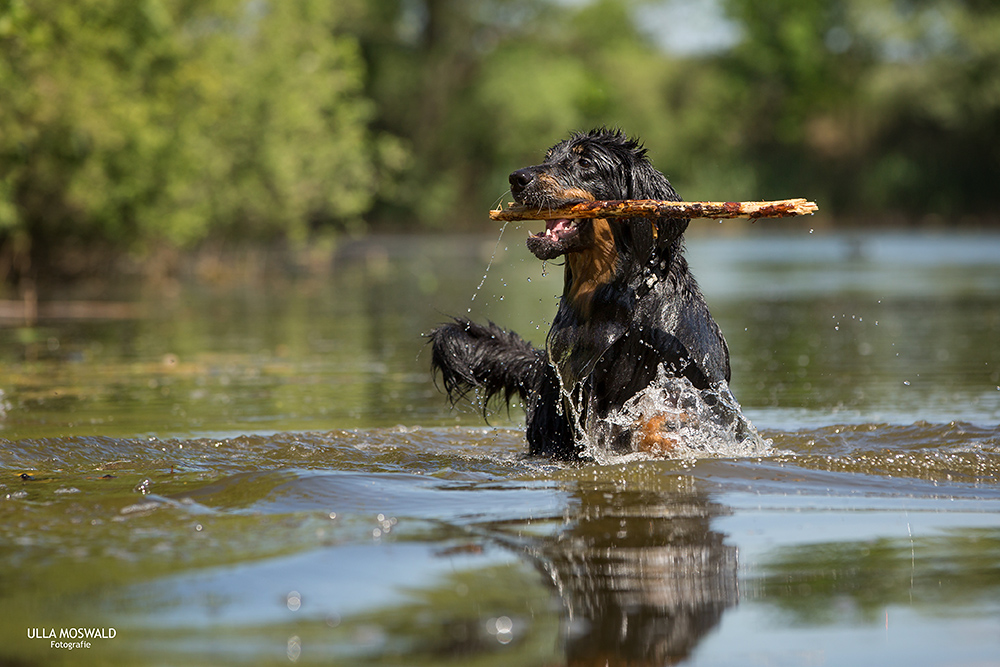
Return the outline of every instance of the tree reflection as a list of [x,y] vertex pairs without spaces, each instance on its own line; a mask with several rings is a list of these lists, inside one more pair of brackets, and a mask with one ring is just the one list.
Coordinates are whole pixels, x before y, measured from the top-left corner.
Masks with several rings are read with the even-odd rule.
[[761,561],[754,579],[750,581],[752,595],[784,612],[789,622],[806,625],[877,621],[890,605],[911,606],[933,615],[950,616],[957,609],[967,609],[980,602],[991,603],[1000,598],[1000,533],[994,528],[962,527],[934,535],[797,545],[783,548]]

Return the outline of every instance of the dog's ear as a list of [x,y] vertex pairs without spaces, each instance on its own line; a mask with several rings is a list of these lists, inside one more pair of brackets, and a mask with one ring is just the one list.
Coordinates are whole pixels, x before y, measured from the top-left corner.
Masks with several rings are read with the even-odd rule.
[[[664,175],[653,167],[648,161],[643,160],[637,167],[633,179],[633,198],[640,199],[653,199],[671,201],[682,201],[682,199]],[[654,224],[656,229],[655,238],[650,242],[655,246],[662,247],[671,245],[686,231],[689,220],[676,218],[657,218]]]
[[661,247],[670,245],[678,239],[686,230],[690,221],[683,218],[658,218],[655,222],[657,231],[656,238],[656,245]]
[[654,227],[650,220],[645,218],[631,218],[628,223],[631,239],[632,250],[636,261],[640,264],[645,264],[650,258],[653,251],[657,244],[657,234],[654,234]]
[[632,199],[654,199],[672,201],[680,201],[681,199],[668,180],[661,172],[654,168],[648,160],[644,158],[634,163],[628,171],[629,178],[627,198]]

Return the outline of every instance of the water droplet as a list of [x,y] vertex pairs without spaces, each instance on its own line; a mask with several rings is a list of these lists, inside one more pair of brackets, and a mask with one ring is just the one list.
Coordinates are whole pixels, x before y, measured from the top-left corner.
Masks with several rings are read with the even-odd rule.
[[297,636],[293,636],[288,639],[286,654],[290,662],[297,662],[301,655],[301,639]]
[[[483,286],[498,252],[504,231],[509,223],[505,222],[501,228],[498,238],[483,276],[479,284],[471,297],[470,301],[474,301],[479,291]],[[467,312],[471,313],[471,306]]]
[[499,643],[506,644],[513,640],[513,636],[512,632],[513,628],[513,621],[507,616],[501,616],[499,617],[492,617],[487,620],[485,624],[485,628],[487,632],[495,637]]

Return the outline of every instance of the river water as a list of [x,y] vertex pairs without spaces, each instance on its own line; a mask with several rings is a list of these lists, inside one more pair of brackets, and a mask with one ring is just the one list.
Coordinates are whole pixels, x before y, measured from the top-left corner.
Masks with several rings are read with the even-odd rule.
[[344,244],[328,276],[290,270],[266,278],[211,264],[174,287],[120,286],[127,308],[67,311],[30,329],[9,324],[0,330],[0,661],[11,664],[662,665],[997,665],[1000,655],[1000,235],[964,233],[827,233],[701,222],[688,241],[689,259],[731,347],[734,395],[775,452],[765,457],[611,461],[574,465],[527,459],[519,409],[491,411],[486,424],[475,406],[451,407],[432,381],[423,333],[452,314],[494,320],[541,344],[561,288],[561,266],[534,261],[514,227],[497,237],[380,237]]

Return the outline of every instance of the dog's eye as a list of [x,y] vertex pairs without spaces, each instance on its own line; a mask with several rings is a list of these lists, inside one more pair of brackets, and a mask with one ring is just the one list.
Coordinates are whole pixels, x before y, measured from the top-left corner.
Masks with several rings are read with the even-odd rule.
[[592,161],[585,157],[580,157],[577,163],[580,168],[585,169],[590,169],[593,165]]

